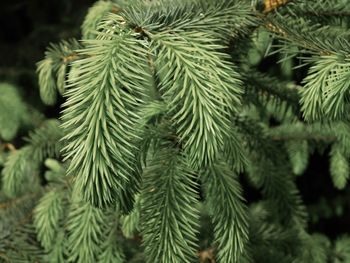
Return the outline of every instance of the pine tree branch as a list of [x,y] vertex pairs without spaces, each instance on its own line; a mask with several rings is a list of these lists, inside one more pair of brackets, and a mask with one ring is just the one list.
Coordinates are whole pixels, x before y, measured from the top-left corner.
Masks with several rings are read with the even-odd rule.
[[301,87],[291,82],[284,81],[280,80],[275,77],[255,71],[251,71],[244,74],[243,75],[246,84],[246,96],[259,96],[266,97],[266,100],[271,100],[269,99],[275,98],[281,101],[285,101],[296,108],[298,108],[299,100],[299,96],[298,92]]
[[[302,0],[263,0],[264,6],[257,13],[248,1],[240,0],[179,0],[129,1],[98,1],[91,9],[83,24],[84,42],[76,48],[64,44],[54,45],[38,65],[41,95],[46,103],[54,105],[58,91],[67,95],[62,118],[65,138],[59,142],[62,133],[57,124],[39,127],[24,141],[28,144],[17,150],[9,148],[9,157],[3,171],[3,188],[14,196],[29,190],[41,193],[42,184],[36,190],[27,178],[39,178],[39,167],[47,157],[59,157],[59,149],[63,146],[69,176],[63,179],[67,167],[53,160],[45,160],[45,183],[58,185],[64,191],[58,195],[55,189],[46,193],[33,212],[26,213],[25,224],[33,217],[40,244],[26,245],[35,233],[12,233],[4,238],[9,251],[2,255],[3,245],[0,241],[0,258],[13,254],[23,261],[75,262],[80,263],[139,261],[167,263],[188,263],[196,260],[226,263],[271,262],[290,263],[333,260],[336,256],[347,260],[347,241],[341,240],[325,250],[322,238],[306,234],[306,214],[291,171],[300,175],[307,165],[308,141],[331,146],[331,173],[335,186],[343,189],[349,177],[350,127],[348,123],[317,123],[309,125],[297,121],[300,95],[304,113],[310,120],[321,119],[332,120],[347,116],[349,47],[345,33],[333,41],[333,37],[342,31],[313,24],[311,19],[296,19],[291,13],[302,14]],[[231,61],[242,51],[247,49],[246,42],[252,32],[264,24],[287,44],[276,52],[302,53],[313,56],[308,61],[316,64],[304,81],[306,89],[299,93],[300,87],[246,68],[251,65],[243,62],[238,69]],[[261,190],[264,200],[251,206],[260,211],[248,213],[237,174],[245,171],[252,185]],[[204,226],[205,240],[198,240],[203,234],[197,232],[199,221],[199,178],[204,188],[204,199],[212,221]],[[118,220],[121,214],[131,212],[124,216],[123,231],[133,238],[131,247],[123,237]],[[12,203],[0,203],[0,211],[14,209],[23,203],[15,197]],[[135,252],[134,245],[144,242],[145,252]],[[317,9],[320,13],[340,11],[338,3],[333,9]],[[143,190],[132,211],[134,197],[138,195],[139,185]],[[285,117],[276,117],[278,109],[286,109]],[[228,42],[238,49],[229,56]],[[67,203],[62,201],[65,193],[72,193]],[[298,51],[287,51],[292,44],[298,46]],[[242,97],[246,99],[248,105],[241,105]],[[243,81],[247,89],[243,96]],[[289,104],[295,106],[295,111],[290,110]],[[13,222],[19,223],[18,214]],[[198,178],[199,170],[204,173]]]
[[[166,32],[152,36],[154,51],[157,55],[157,65],[161,88],[162,96],[169,105],[169,112],[178,135],[184,143],[184,147],[193,165],[197,166],[210,164],[216,157],[223,145],[224,137],[229,134],[229,120],[230,112],[235,111],[240,103],[241,89],[239,75],[234,70],[234,66],[226,60],[226,56],[218,51],[223,48],[213,42],[209,35],[193,32],[189,33],[181,32]],[[181,74],[182,78],[178,78]]]
[[310,69],[307,77],[302,81],[305,85],[300,93],[301,95],[300,103],[304,118],[308,121],[315,121],[325,119],[330,121],[346,119],[348,110],[347,99],[350,86],[350,58],[343,57],[338,55],[334,55],[330,56],[321,56]]
[[60,224],[60,220],[63,216],[64,203],[63,202],[64,197],[64,193],[57,189],[52,189],[43,195],[39,201],[39,202],[34,210],[34,223],[37,233],[38,239],[47,252],[53,248],[54,244]]
[[121,263],[125,262],[125,257],[123,252],[121,248],[121,244],[117,240],[119,233],[117,233],[118,225],[114,220],[109,224],[106,231],[107,238],[103,244],[101,245],[102,249],[102,251],[99,256],[98,258],[98,262],[103,263]]
[[[267,133],[270,139],[278,141],[283,140],[310,140],[323,141],[327,143],[331,143],[338,142],[342,144],[346,145],[347,142],[346,135],[350,133],[344,128],[342,123],[338,123],[322,124],[320,123],[306,124],[298,123],[285,124],[274,128],[270,128]],[[347,127],[349,125],[343,124]]]
[[110,15],[106,22],[104,31],[100,32],[97,40],[85,40],[86,48],[78,52],[86,57],[75,62],[72,67],[77,67],[77,74],[70,79],[71,83],[67,93],[68,99],[64,105],[63,118],[63,127],[67,133],[64,139],[68,143],[64,150],[67,154],[65,160],[72,159],[68,172],[76,178],[76,185],[86,200],[99,207],[111,205],[115,202],[119,203],[120,207],[126,211],[131,210],[133,196],[137,190],[140,170],[140,165],[137,154],[140,140],[140,132],[137,125],[140,119],[139,110],[146,99],[150,76],[147,60],[147,50],[143,41],[138,39],[136,34],[120,26],[117,15]]
[[28,143],[27,145],[17,150],[11,152],[6,161],[2,173],[3,191],[9,196],[13,197],[21,193],[25,190],[25,184],[31,184],[31,188],[30,191],[35,191],[39,184],[37,175],[39,166],[47,157],[58,157],[61,149],[62,145],[59,141],[62,135],[62,131],[59,127],[59,122],[56,120],[48,120],[42,124],[42,125],[32,132],[30,133],[29,137],[25,139]]
[[80,43],[74,39],[72,39],[67,41],[63,41],[58,44],[51,44],[45,53],[45,58],[37,63],[37,71],[39,79],[40,96],[44,103],[48,105],[52,105],[56,103],[57,97],[57,91],[63,94],[65,90],[66,73],[68,64],[80,58],[79,54],[77,56],[76,50],[82,47]]
[[335,143],[332,147],[330,154],[330,172],[333,183],[336,188],[341,190],[345,188],[346,185],[349,178],[349,173],[350,169],[349,166],[349,162],[347,158],[342,151],[342,149],[336,144]]
[[188,167],[189,165],[181,154],[175,150],[164,148],[157,151],[147,168],[144,175],[143,190],[141,196],[141,225],[146,256],[149,263],[154,262],[166,263],[169,262],[191,262],[195,259],[197,244],[198,244],[196,235],[198,226],[198,212],[196,208],[197,199],[197,195],[195,179]]
[[10,141],[16,136],[17,132],[24,121],[24,116],[26,113],[26,106],[23,101],[16,87],[10,84],[6,83],[0,83],[0,89],[1,93],[0,94],[0,140]]
[[[289,174],[289,168],[286,164],[286,157],[284,153],[278,150],[278,145],[269,140],[267,129],[255,121],[246,116],[236,116],[234,121],[238,125],[245,136],[250,150],[250,163],[255,164],[246,166],[249,177],[256,187],[261,189],[264,195],[274,202],[281,212],[279,215],[282,222],[286,224],[294,225],[302,229],[306,223],[306,213],[300,197],[299,192],[292,178]],[[277,151],[279,153],[278,157],[270,154]]]
[[[350,48],[350,44],[348,40],[348,35],[346,29],[341,30],[337,30],[328,25],[327,26],[317,23],[312,22],[306,18],[300,17],[291,11],[291,12],[284,14],[277,13],[275,16],[268,16],[264,25],[268,30],[272,32],[286,43],[289,48],[292,45],[299,47],[303,53],[322,56],[335,55],[348,56]],[[277,52],[283,52],[284,50],[282,46]]]
[[88,203],[79,201],[79,198],[75,197],[72,203],[72,206],[68,215],[67,227],[68,233],[68,247],[70,252],[69,261],[80,263],[92,263],[97,262],[98,257],[101,250],[100,247],[104,239],[104,231],[106,226],[107,220],[106,214],[101,210],[92,206]]
[[258,20],[251,10],[249,3],[245,1],[227,1],[221,0],[209,3],[205,1],[200,0],[191,2],[161,1],[159,5],[152,5],[136,4],[126,9],[120,14],[125,17],[127,23],[129,23],[131,28],[147,31],[153,33],[170,31],[172,30],[177,31],[200,32],[210,34],[212,38],[227,42],[228,38],[235,37],[242,32],[247,32],[249,28],[256,25]]
[[203,181],[206,194],[205,198],[209,208],[211,211],[211,215],[214,226],[215,241],[218,246],[218,254],[217,256],[218,262],[241,262],[242,256],[246,251],[246,247],[248,242],[248,228],[246,208],[242,196],[240,184],[234,174],[229,169],[226,164],[222,162],[218,162],[205,171],[203,177]]
[[30,182],[33,186],[37,185],[35,183],[36,176],[34,174],[36,173],[37,163],[30,163],[31,151],[30,146],[22,147],[22,148],[11,153],[8,157],[5,163],[4,169],[2,171],[2,189],[5,194],[10,197],[14,197],[19,194],[23,193],[24,189],[24,182]]
[[82,38],[85,39],[94,39],[98,34],[97,28],[99,23],[103,20],[103,18],[107,16],[110,12],[114,13],[118,13],[121,9],[115,4],[111,1],[98,1],[91,7],[90,7],[81,27],[82,33]]
[[338,17],[345,16],[350,16],[350,11],[348,3],[346,0],[325,1],[311,0],[307,1],[301,0],[294,0],[293,2],[287,9],[293,10],[293,12],[299,15],[304,16],[308,16],[308,17],[312,16],[320,18],[325,17],[334,16]]

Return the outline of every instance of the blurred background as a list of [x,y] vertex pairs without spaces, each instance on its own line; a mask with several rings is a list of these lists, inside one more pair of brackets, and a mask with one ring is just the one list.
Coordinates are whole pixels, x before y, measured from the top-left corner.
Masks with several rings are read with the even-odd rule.
[[[42,112],[48,117],[58,117],[60,109],[59,104],[52,107],[45,106],[41,103],[39,95],[36,72],[36,63],[44,57],[45,50],[50,42],[55,43],[62,39],[68,39],[74,37],[80,39],[80,26],[89,7],[93,4],[95,0],[61,0],[57,1],[37,0],[2,0],[0,4],[0,22],[1,26],[0,43],[0,80],[12,83],[19,87],[19,91],[28,103]],[[323,154],[315,154],[310,158],[309,167],[304,175],[297,178],[297,183],[310,214],[310,231],[321,232],[333,238],[342,233],[350,233],[350,188],[348,187],[341,191],[334,188],[329,175],[329,166],[328,161],[329,149],[324,149]],[[260,68],[265,71],[275,71],[277,58],[269,57],[261,62]],[[245,193],[247,200],[256,201],[260,195],[246,184]],[[305,72],[297,72],[293,78],[299,83]]]
[[1,26],[0,43],[0,50],[1,54],[0,65],[0,80],[12,82],[22,88],[21,92],[26,98],[27,102],[33,104],[41,109],[50,117],[56,116],[57,108],[44,108],[40,101],[37,85],[36,68],[36,62],[43,59],[45,50],[49,43],[55,43],[62,39],[79,38],[80,32],[80,26],[86,13],[88,8],[96,1],[92,0],[62,0],[56,1],[34,0],[2,0],[0,4],[0,22]]

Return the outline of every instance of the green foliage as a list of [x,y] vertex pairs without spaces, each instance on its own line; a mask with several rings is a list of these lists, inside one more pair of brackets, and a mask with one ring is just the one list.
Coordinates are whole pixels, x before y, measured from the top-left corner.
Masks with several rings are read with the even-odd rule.
[[141,197],[137,196],[133,210],[127,215],[122,218],[122,226],[121,228],[123,232],[123,235],[128,238],[132,238],[139,230],[140,226],[140,208],[141,210],[140,198]]
[[227,42],[230,37],[235,37],[243,31],[249,31],[249,27],[257,25],[258,19],[252,13],[249,3],[242,1],[226,1],[222,0],[216,1],[206,1],[202,0],[194,1],[153,1],[149,3],[145,1],[134,2],[121,13],[126,16],[126,21],[130,23],[132,27],[136,25],[146,29],[150,33],[159,32],[165,32],[171,29],[177,32],[200,32],[206,35],[210,34],[212,38]]
[[98,256],[101,250],[101,245],[104,238],[104,230],[106,222],[106,215],[100,210],[87,203],[80,202],[78,197],[73,197],[74,199],[72,206],[68,215],[67,225],[68,237],[69,258],[69,262],[82,262],[86,263],[93,262],[97,262]]
[[305,85],[303,90],[301,92],[301,101],[303,114],[305,119],[310,121],[319,120],[323,118],[330,120],[342,119],[346,118],[346,102],[348,98],[350,78],[350,64],[347,58],[343,59],[333,55],[334,56],[324,56],[317,60],[316,64],[311,68],[307,76],[304,80]]
[[307,16],[312,19],[319,19],[316,17],[321,17],[321,21],[328,17],[337,16],[346,16],[350,12],[349,6],[347,0],[338,0],[333,2],[325,1],[311,0],[306,2],[302,0],[292,1],[288,7],[289,8],[299,15]]
[[49,158],[47,159],[46,159],[44,163],[47,168],[49,168],[50,169],[46,171],[44,175],[46,180],[49,182],[54,182],[58,183],[63,182],[64,174],[65,176],[66,171],[65,167],[58,161],[54,159]]
[[45,59],[44,59],[37,63],[37,70],[39,81],[40,96],[43,102],[48,105],[55,105],[57,98],[57,91],[61,94],[63,94],[65,90],[66,86],[66,77],[67,67],[69,62],[73,61],[78,58],[74,51],[82,46],[74,39],[67,41],[63,41],[58,44],[53,44],[49,47],[45,53]]
[[98,1],[89,9],[81,28],[82,32],[82,38],[85,39],[94,39],[98,34],[98,33],[97,29],[98,25],[107,14],[112,11],[113,8],[118,10],[118,7],[113,3],[109,1]]
[[[0,206],[0,262],[87,262],[148,262],[175,263],[181,262],[262,263],[339,263],[349,261],[349,237],[345,236],[331,241],[324,235],[311,231],[318,220],[338,216],[346,211],[350,159],[349,88],[350,78],[349,11],[345,0],[327,1],[260,1],[261,7],[255,5],[257,1],[230,0],[226,1],[183,0],[99,1],[90,8],[82,26],[82,41],[70,40],[51,45],[37,66],[40,96],[45,104],[53,106],[58,100],[58,92],[64,98],[61,121],[46,118],[23,102],[16,87],[5,83],[0,84],[0,153],[1,179]],[[303,180],[305,171],[309,168],[309,157],[316,153],[329,157],[330,175],[339,196],[335,199],[304,205],[303,200],[305,191],[300,192],[296,180]],[[278,59],[285,64],[270,66]]]
[[0,260],[3,262],[13,262],[20,263],[33,262],[42,260],[42,252],[39,243],[36,242],[35,237],[35,231],[33,227],[29,224],[25,224],[17,227],[12,232],[11,230],[11,234],[6,233],[4,238],[1,244],[5,246],[5,248],[2,252],[0,256]]
[[8,141],[12,140],[15,136],[22,123],[25,114],[26,108],[15,86],[7,83],[0,83],[0,139]]
[[195,250],[197,246],[197,241],[196,234],[198,226],[198,212],[196,208],[197,199],[196,186],[193,176],[184,157],[174,150],[164,149],[155,155],[145,171],[141,200],[141,220],[143,223],[141,226],[144,240],[145,252],[147,258],[147,262],[192,262],[195,256]]
[[305,56],[300,58],[307,64],[311,63],[313,64],[303,82],[305,85],[300,91],[301,96],[300,101],[304,118],[308,121],[327,120],[342,120],[347,118],[347,106],[349,87],[349,55],[350,47],[346,27],[339,25],[339,22],[329,22],[326,26],[311,20],[313,16],[303,17],[296,16],[298,12],[311,14],[315,13],[332,17],[326,10],[331,10],[330,14],[342,14],[345,5],[343,1],[337,1],[331,9],[326,2],[312,1],[309,5],[293,3],[297,6],[295,10],[281,14],[276,18],[272,19],[268,28],[279,37],[283,39],[282,43],[278,51],[287,54],[291,52],[290,45],[299,47],[286,57],[294,56],[300,52]]
[[298,87],[292,82],[282,81],[272,76],[267,74],[263,74],[259,72],[251,71],[247,71],[244,76],[246,80],[245,81],[247,85],[246,90],[246,94],[245,98],[250,102],[251,101],[265,105],[269,102],[273,101],[280,104],[283,102],[287,102],[289,106],[292,106],[297,111],[299,98],[298,93]]
[[29,184],[33,187],[28,191],[34,190],[38,184],[37,177],[33,176],[37,168],[37,164],[31,162],[31,152],[29,147],[24,147],[19,150],[12,152],[8,157],[3,170],[2,171],[3,178],[2,179],[2,183],[3,191],[7,196],[12,197],[16,196],[18,194],[22,193],[26,190],[25,185]]
[[334,147],[333,145],[330,155],[330,171],[332,178],[334,186],[339,189],[344,189],[346,185],[347,181],[349,177],[349,162],[347,158],[343,155],[339,148],[335,145]]
[[302,175],[307,167],[308,165],[308,159],[309,155],[308,148],[308,143],[305,139],[300,141],[292,141],[286,142],[286,146],[290,161],[293,169],[293,173],[297,175]]
[[[178,32],[177,34],[163,33],[152,37],[156,48],[157,56],[156,65],[160,79],[161,91],[165,100],[169,105],[169,110],[181,141],[184,141],[184,147],[188,154],[191,162],[194,166],[209,165],[217,158],[218,153],[223,147],[224,138],[229,135],[230,125],[229,116],[232,111],[236,111],[239,105],[239,98],[242,92],[238,73],[236,73],[232,64],[228,63],[225,55],[217,52],[224,47],[216,44],[208,34],[192,32],[188,33]],[[177,82],[172,82],[179,76],[183,77]]]
[[105,263],[120,263],[125,262],[125,257],[121,248],[120,244],[117,239],[117,234],[116,232],[117,228],[115,222],[112,221],[107,229],[109,231],[106,233],[108,237],[102,246],[102,252],[99,256],[98,258],[98,262]]
[[52,248],[49,253],[45,255],[45,261],[55,263],[61,263],[66,262],[65,256],[67,253],[67,249],[66,245],[68,245],[63,241],[65,241],[64,230],[60,229],[55,238]]
[[34,223],[38,234],[38,238],[41,242],[42,246],[47,250],[51,249],[56,238],[57,233],[60,223],[60,219],[63,213],[63,193],[58,190],[51,190],[46,193],[40,200],[34,212]]
[[272,40],[271,35],[267,30],[261,29],[256,31],[255,31],[253,36],[252,37],[252,46],[250,50],[248,50],[247,57],[249,64],[254,65],[254,66],[259,64],[262,60],[266,54],[269,49]]
[[302,237],[303,246],[302,251],[299,257],[292,262],[300,262],[304,263],[305,262],[326,263],[327,261],[327,246],[329,242],[327,238],[321,235],[317,235],[309,236],[311,235],[306,235]]
[[28,190],[38,190],[34,187],[39,186],[38,177],[34,175],[36,174],[41,163],[48,157],[57,157],[61,148],[61,143],[59,142],[62,134],[57,120],[47,120],[39,127],[31,133],[27,139],[28,145],[18,150],[13,150],[8,157],[5,163],[4,168],[2,171],[2,180],[4,193],[9,196],[15,196],[28,189],[26,188],[26,184],[31,184],[33,188]]
[[[144,86],[148,86],[144,82],[149,78],[147,68],[147,52],[141,41],[135,39],[135,34],[122,28],[114,33],[107,29],[99,35],[99,40],[85,41],[86,48],[78,53],[86,58],[77,61],[74,65],[79,67],[80,75],[74,79],[75,85],[69,88],[63,118],[66,134],[64,138],[67,143],[64,151],[67,152],[66,159],[73,158],[67,173],[76,175],[77,190],[83,194],[84,199],[89,201],[93,204],[101,207],[118,201],[127,210],[131,209],[128,200],[122,200],[124,192],[130,191],[128,184],[136,184],[139,171],[136,153],[139,139],[138,132],[135,128],[135,124],[140,117],[135,112],[140,106],[145,97]],[[111,19],[118,19],[114,15]],[[116,200],[118,196],[121,200]]]
[[350,249],[349,251],[350,245],[350,241],[349,237],[345,236],[342,236],[336,240],[334,248],[334,263],[348,262],[350,259]]
[[274,208],[281,212],[275,218],[289,224],[305,225],[306,221],[306,213],[299,193],[293,180],[290,175],[283,172],[281,164],[275,163],[272,160],[266,159],[260,160],[253,160],[259,163],[256,170],[249,170],[251,178],[256,185],[261,188],[264,195],[274,202]]
[[41,161],[41,162],[45,160],[45,158],[50,157],[56,158],[60,155],[60,151],[62,147],[62,143],[60,141],[63,135],[60,125],[59,121],[52,119],[53,120],[48,120],[41,124],[38,128],[33,131],[29,133],[28,137],[25,140],[31,148],[31,158],[34,160]]
[[249,251],[253,259],[247,262],[258,262],[263,260],[263,262],[291,262],[295,256],[300,240],[299,235],[297,230],[293,228],[286,228],[272,221],[268,202],[258,202],[251,206],[249,212],[249,224],[250,228],[249,231],[250,249]]
[[228,168],[225,163],[216,163],[204,174],[204,183],[206,190],[206,199],[211,210],[211,214],[214,226],[215,239],[218,244],[218,262],[240,262],[241,254],[245,251],[248,239],[247,209],[243,201],[242,192],[241,187],[236,177]]

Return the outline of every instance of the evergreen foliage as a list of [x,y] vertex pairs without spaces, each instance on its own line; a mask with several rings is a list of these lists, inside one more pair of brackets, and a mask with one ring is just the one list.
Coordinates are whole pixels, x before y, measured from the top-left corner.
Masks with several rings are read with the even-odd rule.
[[225,262],[235,262],[239,260],[242,253],[244,253],[248,239],[247,209],[244,203],[239,182],[232,174],[232,172],[226,164],[222,162],[219,162],[208,169],[204,176],[204,185],[207,190],[206,191],[207,206],[212,209],[211,214],[214,226],[214,233],[216,241],[218,245],[218,260]]
[[73,39],[68,41],[63,41],[57,45],[52,43],[45,53],[45,59],[37,63],[37,69],[39,81],[40,95],[43,102],[48,105],[55,105],[57,98],[57,91],[62,95],[65,91],[65,78],[67,70],[68,63],[78,58],[75,54],[75,50],[82,47],[76,40]]
[[[296,181],[297,177],[305,176],[310,156],[316,152],[329,152],[330,176],[335,188],[346,191],[349,177],[350,139],[349,112],[350,58],[349,21],[350,10],[346,0],[327,1],[285,0],[248,1],[244,0],[206,0],[104,1],[100,0],[91,7],[82,25],[82,41],[73,39],[50,45],[43,60],[37,63],[39,93],[44,104],[54,106],[59,101],[63,101],[60,119],[46,119],[26,104],[13,84],[0,83],[0,161],[1,171],[0,214],[0,262],[65,262],[84,263],[133,262],[188,263],[192,262],[245,263],[331,263],[350,262],[350,238],[346,235],[333,240],[322,234],[309,231],[311,210],[304,202]],[[282,63],[275,68],[280,74],[260,70],[266,55],[277,56]],[[246,201],[246,187],[260,193],[256,201]],[[297,83],[291,76],[301,67],[307,74]]]
[[17,91],[16,87],[10,84],[6,83],[0,83],[0,109],[1,113],[0,118],[0,139],[5,141],[9,141],[13,139],[18,131],[19,128],[23,122],[23,118],[25,115],[25,107],[20,96]]

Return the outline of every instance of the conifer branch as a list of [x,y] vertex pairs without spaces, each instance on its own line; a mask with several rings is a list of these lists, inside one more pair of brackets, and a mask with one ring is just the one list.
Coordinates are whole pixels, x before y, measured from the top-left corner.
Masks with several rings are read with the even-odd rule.
[[[186,3],[174,1],[159,1],[152,5],[142,4],[135,4],[123,10],[122,14],[125,18],[132,28],[139,29],[153,33],[159,32],[174,31],[201,32],[209,35],[213,38],[227,42],[228,38],[235,37],[240,33],[249,31],[249,28],[258,24],[258,19],[251,11],[251,7],[247,1],[229,1],[221,0],[212,2],[208,2],[203,0],[199,0]],[[155,6],[158,9],[155,11]]]
[[243,202],[242,191],[239,183],[235,175],[230,171],[225,163],[220,162],[210,167],[203,175],[204,186],[206,191],[206,201],[211,209],[211,216],[213,221],[215,234],[215,240],[218,246],[218,254],[217,256],[218,262],[241,262],[241,255],[245,252],[248,241],[248,228],[246,207]]
[[78,52],[87,58],[76,61],[73,66],[79,67],[78,74],[70,80],[72,83],[67,93],[67,99],[63,113],[63,127],[66,132],[64,139],[67,143],[65,149],[66,159],[73,159],[67,172],[76,178],[76,184],[84,199],[99,207],[110,205],[115,202],[119,203],[121,207],[127,211],[131,209],[130,199],[138,184],[139,162],[137,158],[137,151],[139,139],[139,132],[136,128],[136,124],[140,118],[137,112],[146,97],[150,75],[147,64],[147,51],[145,47],[145,43],[137,39],[135,33],[119,27],[117,17],[110,15],[116,24],[109,26],[99,34],[98,40],[85,40],[86,48]]
[[134,207],[132,212],[122,218],[122,226],[121,228],[123,233],[125,237],[130,238],[134,236],[140,228],[141,223],[140,220],[140,215],[141,203],[140,197],[139,194],[136,198]]
[[19,194],[24,190],[25,183],[33,185],[31,190],[35,190],[35,187],[38,187],[38,177],[34,175],[37,173],[38,167],[47,157],[58,157],[61,149],[61,145],[59,141],[62,135],[61,131],[59,128],[59,122],[56,120],[48,120],[42,124],[42,126],[33,131],[27,139],[28,145],[18,150],[11,152],[6,161],[4,169],[2,171],[3,178],[2,179],[4,192],[9,196],[13,197]]
[[117,239],[117,234],[116,232],[118,224],[117,225],[115,221],[112,221],[105,232],[106,232],[107,239],[105,241],[102,245],[102,251],[99,256],[98,258],[98,262],[101,263],[121,263],[125,262],[125,257],[122,250],[120,245]]
[[17,132],[24,121],[24,116],[26,112],[26,107],[15,86],[7,83],[0,83],[0,140],[2,139],[6,141],[9,141],[13,139],[17,133]]
[[[223,47],[214,43],[210,36],[202,33],[168,32],[152,35],[152,44],[157,55],[156,64],[160,81],[162,96],[169,105],[169,113],[172,117],[172,121],[177,130],[177,134],[184,143],[184,147],[190,158],[191,163],[195,166],[208,165],[214,161],[223,145],[224,138],[229,134],[229,119],[231,112],[236,111],[240,104],[241,86],[240,76],[236,73],[233,65],[227,61],[227,57],[219,52]],[[178,76],[183,76],[180,80]]]
[[14,197],[19,194],[23,192],[23,186],[25,182],[30,182],[33,187],[33,180],[35,180],[35,176],[30,176],[33,172],[35,173],[37,163],[31,163],[31,149],[27,146],[15,151],[11,153],[6,162],[3,170],[2,171],[2,189],[6,195],[10,197]]
[[350,169],[349,166],[349,162],[347,158],[343,153],[341,149],[339,148],[337,144],[335,144],[334,146],[333,144],[330,154],[330,172],[333,182],[334,186],[339,189],[344,189],[346,185],[349,178]]
[[286,149],[293,169],[293,173],[297,175],[302,175],[306,169],[308,165],[309,152],[308,151],[308,141],[306,140],[297,140],[293,141],[290,141],[286,142]]
[[65,233],[64,230],[60,229],[58,232],[54,241],[54,244],[51,249],[50,252],[45,255],[45,260],[49,261],[53,263],[63,263],[68,260],[66,259],[68,252]]
[[327,1],[310,0],[308,1],[299,0],[295,0],[286,8],[288,9],[296,14],[306,16],[308,17],[313,16],[314,18],[333,17],[337,17],[350,16],[350,11],[348,3],[346,0],[336,0],[331,2]]
[[304,80],[305,85],[301,92],[301,97],[300,102],[302,106],[301,108],[304,118],[308,121],[317,121],[326,118],[331,121],[347,118],[346,116],[347,108],[346,101],[349,93],[350,83],[350,59],[333,55],[334,56],[323,56],[318,59],[314,66],[310,68],[308,76]]
[[72,39],[68,41],[63,41],[58,44],[51,44],[45,53],[45,58],[37,63],[37,70],[39,81],[40,96],[43,102],[48,105],[55,105],[57,98],[57,90],[60,94],[64,94],[65,88],[67,65],[73,61],[79,59],[79,57],[75,50],[76,50],[82,47],[75,39]]
[[251,180],[261,189],[264,195],[275,203],[276,207],[275,207],[279,212],[280,221],[289,225],[295,225],[299,228],[303,229],[306,223],[306,219],[307,215],[298,190],[291,176],[287,174],[282,169],[282,165],[283,159],[279,160],[279,162],[275,160],[261,159],[257,156],[253,156],[252,162],[260,163],[260,165],[252,169],[248,168]]
[[165,149],[157,152],[145,171],[143,185],[144,185],[141,196],[141,219],[143,223],[141,226],[144,240],[145,252],[148,263],[155,262],[165,263],[172,262],[192,262],[196,255],[197,241],[196,234],[198,226],[198,212],[196,208],[197,198],[198,193],[196,191],[197,187],[192,173],[188,168],[188,164],[184,158],[176,151],[169,149]]
[[290,82],[281,81],[274,77],[258,72],[249,72],[244,75],[248,84],[253,88],[260,89],[264,92],[280,98],[283,100],[290,101],[295,104],[298,103],[299,99],[298,90],[301,87],[297,85]]
[[115,4],[111,1],[98,1],[90,8],[89,8],[88,12],[81,27],[82,33],[82,38],[85,39],[94,39],[98,34],[97,28],[99,23],[111,12],[114,13],[118,13],[121,9]]
[[[316,122],[312,124],[304,124],[300,122],[295,122],[297,123],[286,124],[275,127],[269,129],[267,134],[269,138],[276,141],[285,140],[310,140],[323,141],[327,143],[338,143],[344,147],[349,141],[349,134],[350,136],[349,127],[348,123],[337,122],[326,124],[322,124]],[[344,151],[345,147],[341,150]]]
[[273,17],[268,17],[265,27],[272,32],[286,43],[277,52],[281,52],[285,53],[286,49],[292,45],[299,47],[302,54],[303,53],[310,54],[316,56],[326,56],[335,55],[348,56],[350,48],[350,45],[347,34],[334,28],[317,23],[313,23],[305,18],[296,16],[294,13],[287,13],[286,15],[278,14]]
[[250,148],[249,163],[254,163],[254,165],[248,165],[246,168],[250,179],[255,186],[260,189],[265,196],[271,200],[275,200],[275,205],[280,212],[279,215],[281,221],[287,224],[296,225],[300,228],[304,227],[306,223],[306,212],[301,200],[298,190],[292,178],[288,173],[289,171],[286,165],[286,156],[280,151],[279,157],[269,158],[272,156],[268,153],[277,152],[277,145],[269,140],[267,136],[268,134],[267,130],[262,125],[258,125],[255,121],[246,116],[236,116],[234,121],[240,128],[249,142],[248,147]]
[[104,233],[106,221],[106,216],[103,211],[90,205],[89,203],[82,202],[81,203],[77,197],[73,202],[68,217],[67,225],[68,235],[68,241],[70,254],[69,261],[80,263],[90,263],[97,262],[98,256],[100,252],[100,247],[104,238]]
[[[329,157],[331,178],[336,188],[344,189],[349,178],[350,138],[349,112],[350,50],[348,27],[348,1],[266,0],[259,1],[231,0],[121,0],[100,1],[90,8],[82,26],[83,41],[65,41],[49,47],[37,69],[42,100],[49,105],[56,104],[58,93],[65,95],[62,125],[56,120],[43,121],[44,115],[26,113],[28,108],[12,85],[0,83],[0,165],[4,165],[1,176],[0,211],[0,258],[20,262],[86,263],[131,262],[189,263],[197,260],[227,263],[269,262],[274,263],[319,263],[345,261],[350,258],[348,237],[330,241],[325,236],[307,234],[307,214],[295,181],[295,175],[302,175],[308,167],[309,154],[330,149]],[[259,201],[246,205],[242,188],[249,184],[248,201],[251,187],[260,192]],[[302,86],[296,85],[304,71],[300,70],[293,72],[294,58],[299,58],[303,65],[310,65]],[[288,67],[267,67],[275,58],[289,62]],[[345,197],[337,209],[331,215],[340,214],[346,203]],[[18,131],[29,133],[23,141],[18,138]],[[241,186],[238,174],[249,178]],[[269,52],[276,56],[265,60],[262,55]],[[288,81],[272,75],[281,72]],[[301,113],[308,123],[299,120]],[[199,181],[203,187],[203,198],[199,187]],[[277,38],[272,40],[270,31]]]
[[38,238],[42,245],[47,251],[51,250],[54,244],[61,219],[63,215],[63,193],[56,189],[47,192],[40,200],[34,211],[34,224],[36,228],[38,234]]

